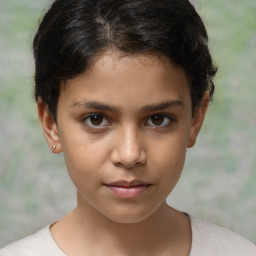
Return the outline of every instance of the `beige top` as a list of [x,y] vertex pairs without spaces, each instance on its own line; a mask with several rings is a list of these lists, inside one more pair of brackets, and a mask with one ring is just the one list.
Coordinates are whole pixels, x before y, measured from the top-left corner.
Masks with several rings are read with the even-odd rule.
[[[212,224],[204,220],[194,218],[190,216],[191,220],[192,234],[192,248],[189,256],[256,256],[256,247],[253,243],[238,235],[224,228]],[[0,250],[0,256],[66,256],[60,249],[55,242],[50,232],[49,225],[43,229],[32,235],[9,245]]]

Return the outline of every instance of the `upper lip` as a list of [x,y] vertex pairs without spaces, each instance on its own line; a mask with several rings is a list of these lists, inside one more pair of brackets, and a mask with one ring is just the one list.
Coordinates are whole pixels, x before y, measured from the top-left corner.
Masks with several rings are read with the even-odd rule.
[[105,185],[110,186],[127,187],[131,187],[140,186],[152,185],[148,183],[140,180],[134,180],[130,181],[122,180],[117,180],[119,181],[115,181],[110,183],[106,183]]

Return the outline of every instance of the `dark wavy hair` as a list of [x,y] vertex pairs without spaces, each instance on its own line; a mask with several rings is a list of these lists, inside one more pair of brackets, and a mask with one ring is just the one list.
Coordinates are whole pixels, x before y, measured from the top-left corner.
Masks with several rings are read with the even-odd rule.
[[97,55],[111,47],[127,54],[138,54],[151,53],[161,54],[182,67],[186,72],[190,80],[191,88],[192,109],[200,105],[204,93],[208,90],[212,99],[214,91],[214,86],[212,79],[217,70],[213,63],[208,47],[208,38],[206,29],[200,17],[191,3],[187,0],[55,0],[41,21],[33,42],[33,46],[35,62],[35,101],[40,97],[55,121],[57,121],[57,108],[61,85],[65,80],[74,78],[87,70]]

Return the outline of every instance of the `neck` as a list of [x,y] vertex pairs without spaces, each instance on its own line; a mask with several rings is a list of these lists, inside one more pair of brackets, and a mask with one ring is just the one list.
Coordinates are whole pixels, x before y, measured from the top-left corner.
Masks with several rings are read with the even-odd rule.
[[[58,223],[63,225],[63,235],[67,229],[73,235],[73,245],[70,244],[69,248],[80,248],[80,252],[88,251],[92,255],[97,255],[96,251],[101,255],[165,255],[161,252],[168,250],[169,252],[171,246],[175,253],[178,247],[182,246],[185,233],[190,247],[190,224],[188,218],[183,214],[170,207],[164,202],[157,210],[144,220],[134,223],[121,223],[114,221],[103,215],[90,205],[78,195],[78,204],[77,208]],[[70,238],[66,237],[62,241],[67,240],[63,245],[63,251],[71,255],[80,255],[80,253],[72,254],[70,249],[65,251],[64,246],[71,242]],[[186,250],[189,252],[190,248]],[[173,255],[179,255],[177,253]],[[187,232],[189,227],[189,232]]]

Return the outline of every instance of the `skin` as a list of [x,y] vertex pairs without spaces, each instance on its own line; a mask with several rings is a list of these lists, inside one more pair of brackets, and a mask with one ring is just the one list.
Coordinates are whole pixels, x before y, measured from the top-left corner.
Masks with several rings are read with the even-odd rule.
[[[202,102],[202,107],[197,107],[193,116],[190,96],[189,81],[183,69],[163,57],[152,55],[136,55],[126,56],[114,51],[107,51],[96,60],[91,68],[75,79],[69,80],[62,86],[58,104],[57,125],[39,98],[38,105],[39,118],[46,138],[50,148],[56,145],[55,153],[63,152],[70,177],[77,189],[77,206],[75,210],[51,226],[52,235],[58,245],[69,256],[92,255],[189,255],[191,244],[191,226],[189,218],[182,213],[168,206],[166,202],[166,198],[176,185],[182,172],[187,148],[194,145],[204,119],[209,100],[207,92]],[[148,184],[139,195],[133,198],[120,198],[106,185],[120,180],[130,181],[137,180]]]

